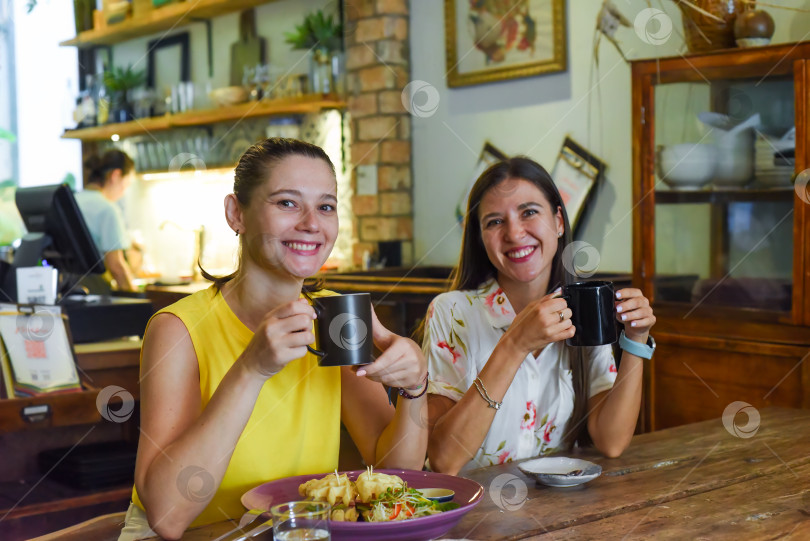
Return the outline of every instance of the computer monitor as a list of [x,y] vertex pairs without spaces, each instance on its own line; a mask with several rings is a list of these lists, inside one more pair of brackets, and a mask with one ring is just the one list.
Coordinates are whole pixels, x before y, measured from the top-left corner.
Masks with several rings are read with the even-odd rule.
[[63,288],[69,288],[80,278],[89,274],[102,274],[105,270],[102,257],[95,245],[69,186],[65,184],[17,189],[15,201],[28,232],[22,239],[19,249],[15,251],[12,268],[8,270],[4,284],[5,294],[16,300],[16,286],[14,278],[16,268],[36,266],[43,261],[59,270]]

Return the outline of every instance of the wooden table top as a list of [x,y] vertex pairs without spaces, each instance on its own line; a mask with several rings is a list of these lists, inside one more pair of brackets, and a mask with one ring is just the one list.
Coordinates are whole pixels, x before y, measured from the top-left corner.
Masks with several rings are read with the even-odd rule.
[[[631,445],[619,459],[609,459],[592,452],[580,452],[571,454],[598,463],[604,468],[601,476],[585,485],[569,488],[552,488],[536,485],[518,470],[517,462],[465,472],[464,476],[481,483],[485,489],[484,499],[445,537],[476,540],[553,539],[698,539],[702,538],[771,539],[810,539],[810,410],[762,408],[758,431],[750,438],[733,436],[718,419],[635,436]],[[183,539],[209,539],[229,529],[230,524],[222,523],[190,531]],[[515,487],[526,488],[527,497],[522,501],[517,500]],[[745,425],[745,415],[739,417]]]
[[600,464],[604,470],[602,476],[583,486],[565,489],[535,486],[518,469],[515,463],[476,470],[467,475],[488,488],[497,475],[510,474],[528,485],[528,500],[517,510],[509,511],[509,493],[505,504],[486,497],[447,537],[477,539],[627,539],[648,538],[696,539],[721,535],[743,539],[781,539],[790,533],[805,540],[810,532],[810,411],[775,408],[761,409],[760,427],[752,438],[739,438],[728,432],[719,419],[638,435],[620,459],[608,459],[593,453],[581,453],[576,455]]

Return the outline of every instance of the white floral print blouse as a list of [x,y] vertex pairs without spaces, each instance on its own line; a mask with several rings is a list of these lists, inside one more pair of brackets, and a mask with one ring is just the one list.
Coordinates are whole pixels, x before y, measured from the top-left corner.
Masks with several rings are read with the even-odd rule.
[[[514,460],[550,454],[560,447],[566,425],[573,411],[574,395],[568,350],[561,341],[546,346],[537,357],[530,353],[520,366],[506,394],[481,447],[464,469],[500,464]],[[428,364],[431,379],[428,391],[458,401],[470,387],[488,360],[498,342],[515,318],[514,310],[496,280],[490,280],[475,290],[452,291],[436,296],[428,309],[423,348]],[[611,346],[585,348],[585,359],[590,368],[590,397],[613,387],[617,371]]]

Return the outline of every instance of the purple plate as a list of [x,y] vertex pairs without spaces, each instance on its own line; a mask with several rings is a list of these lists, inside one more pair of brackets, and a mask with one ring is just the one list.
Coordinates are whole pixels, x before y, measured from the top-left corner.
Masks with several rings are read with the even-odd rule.
[[[445,474],[408,470],[393,470],[383,469],[376,472],[400,476],[411,488],[445,488],[453,490],[455,494],[453,501],[460,504],[459,508],[434,515],[399,521],[370,523],[362,522],[331,522],[332,539],[336,541],[401,541],[409,540],[414,541],[434,539],[444,534],[454,527],[466,513],[479,503],[484,493],[483,487],[475,481]],[[267,510],[275,504],[302,499],[298,491],[299,485],[313,478],[322,478],[330,473],[284,478],[263,484],[245,493],[240,500],[247,509],[260,509]],[[345,472],[353,482],[364,470]]]

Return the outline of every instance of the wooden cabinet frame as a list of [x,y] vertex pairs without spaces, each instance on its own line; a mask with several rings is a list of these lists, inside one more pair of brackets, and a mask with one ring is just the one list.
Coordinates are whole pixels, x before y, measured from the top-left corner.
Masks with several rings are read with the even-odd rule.
[[[637,61],[632,62],[633,190],[633,282],[650,298],[659,321],[653,331],[661,348],[674,348],[686,355],[690,352],[716,352],[718,364],[724,362],[724,353],[740,352],[767,360],[769,356],[796,359],[795,371],[785,377],[795,378],[802,386],[801,396],[777,397],[791,407],[810,407],[810,368],[805,368],[804,360],[810,352],[810,253],[806,245],[810,237],[810,205],[793,192],[793,240],[792,299],[790,312],[703,306],[693,310],[691,305],[659,302],[655,297],[655,183],[655,86],[661,84],[680,82],[706,82],[717,79],[783,78],[792,76],[794,87],[796,137],[796,172],[810,168],[810,142],[808,138],[810,95],[810,41],[756,48],[723,50],[704,54]],[[647,366],[644,389],[645,399],[642,415],[642,424],[646,431],[666,426],[671,422],[658,423],[657,416],[668,407],[663,405],[668,388],[662,386],[661,362],[656,365],[657,356]],[[738,388],[753,389],[756,374]],[[760,401],[760,405],[775,404],[771,395]],[[711,411],[704,418],[718,417],[723,412]],[[724,240],[714,234],[711,241],[716,245]],[[713,212],[712,220],[716,224],[722,215]],[[712,269],[720,269],[718,262],[712,262]],[[664,355],[666,363],[678,362]],[[696,417],[683,422],[703,420]],[[666,400],[679,398],[666,395]]]

